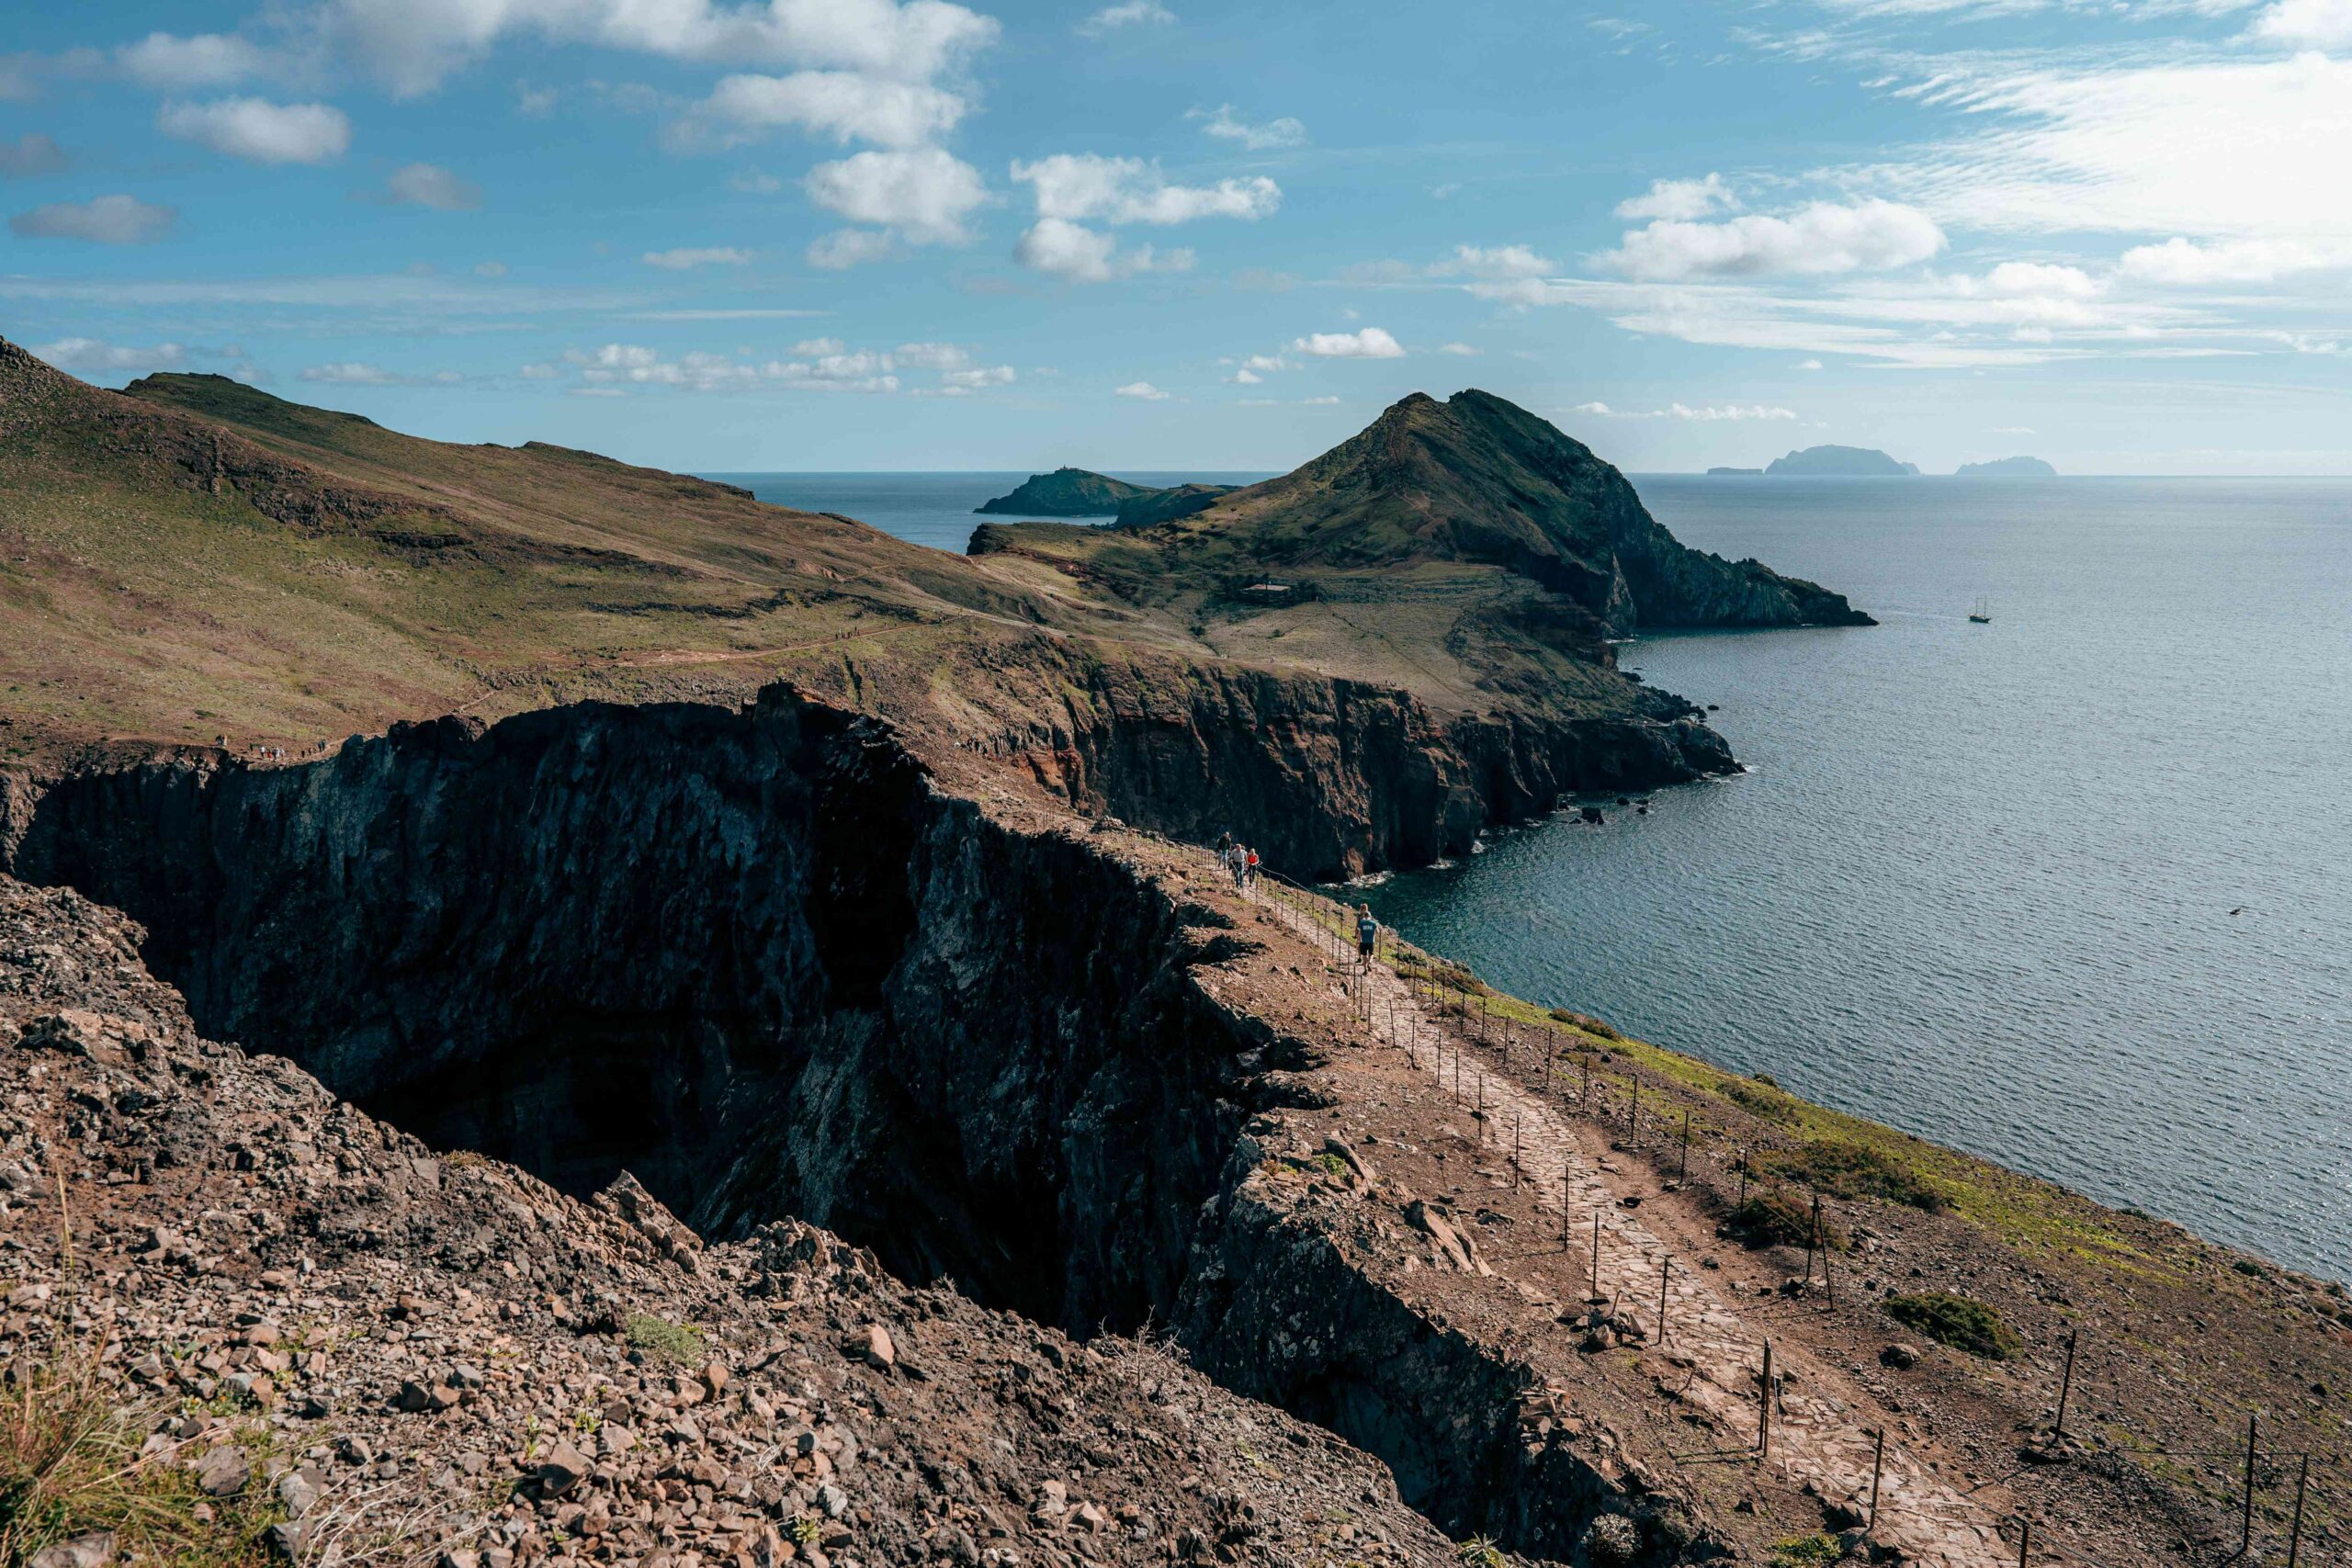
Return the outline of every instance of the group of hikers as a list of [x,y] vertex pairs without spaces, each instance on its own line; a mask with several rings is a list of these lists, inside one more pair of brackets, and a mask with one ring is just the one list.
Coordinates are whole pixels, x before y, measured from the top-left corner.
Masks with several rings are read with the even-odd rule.
[[[1218,862],[1233,878],[1236,889],[1246,897],[1254,897],[1261,863],[1256,852],[1238,842],[1230,831],[1220,833],[1216,848]],[[1355,909],[1358,958],[1367,966],[1375,957],[1379,925],[1367,904],[1359,904]]]

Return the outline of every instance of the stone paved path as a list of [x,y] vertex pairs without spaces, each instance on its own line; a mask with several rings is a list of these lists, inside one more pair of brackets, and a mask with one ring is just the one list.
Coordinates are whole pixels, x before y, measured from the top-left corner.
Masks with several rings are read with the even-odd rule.
[[[1496,1051],[1463,1035],[1453,1021],[1424,1004],[1385,965],[1374,964],[1365,982],[1374,1034],[1385,1034],[1393,1007],[1399,1043],[1418,1038],[1417,1066],[1426,1071],[1442,1060],[1445,1088],[1452,1088],[1454,1053],[1461,1054],[1464,1104],[1472,1103],[1471,1072],[1483,1069],[1489,1127],[1503,1130],[1498,1161],[1510,1160],[1510,1131],[1517,1122],[1521,1169],[1535,1183],[1538,1207],[1561,1215],[1574,1251],[1589,1259],[1594,1215],[1600,1216],[1599,1294],[1657,1339],[1660,1269],[1672,1250],[1617,1201],[1565,1111],[1519,1086]],[[1779,1394],[1768,1461],[1792,1483],[1864,1511],[1875,1444],[1871,1433],[1887,1419],[1835,1374],[1795,1345],[1776,1340],[1773,1349]],[[1700,1273],[1678,1263],[1668,1268],[1666,1357],[1685,1380],[1676,1387],[1680,1399],[1719,1424],[1727,1448],[1753,1446],[1758,1424],[1758,1393],[1762,1345],[1770,1334]],[[1884,1451],[1875,1539],[1936,1568],[2009,1568],[2018,1558],[1986,1507],[1892,1439]],[[1264,901],[1301,935],[1331,946],[1330,935],[1281,899]],[[2059,1558],[2037,1555],[2037,1568],[2055,1568]],[[1562,1336],[1582,1332],[1563,1325]]]

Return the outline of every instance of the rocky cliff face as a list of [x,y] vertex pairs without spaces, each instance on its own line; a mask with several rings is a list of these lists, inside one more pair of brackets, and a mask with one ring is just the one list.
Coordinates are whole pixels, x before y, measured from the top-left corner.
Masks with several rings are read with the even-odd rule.
[[[1520,1375],[1486,1347],[1431,1328],[1340,1253],[1304,1269],[1267,1235],[1283,1230],[1290,1203],[1258,1179],[1289,1110],[1325,1102],[1307,1079],[1326,1049],[1204,982],[1260,943],[1084,830],[1021,829],[938,789],[881,726],[775,692],[749,710],[597,706],[523,716],[487,731],[456,721],[407,728],[308,767],[260,771],[175,764],[68,782],[37,802],[12,870],[116,904],[148,924],[147,959],[182,987],[202,1029],[289,1056],[339,1094],[442,1146],[505,1158],[582,1197],[629,1172],[695,1228],[729,1239],[793,1213],[872,1247],[894,1273],[953,1280],[981,1302],[1084,1332],[1174,1323],[1199,1360],[1235,1388],[1291,1405],[1391,1462],[1408,1499],[1459,1532],[1501,1530],[1561,1553],[1613,1493],[1594,1476],[1531,1507],[1517,1413]],[[1276,1320],[1317,1355],[1265,1355]],[[1106,776],[1143,764],[1111,744],[1099,760]],[[1344,1381],[1327,1348],[1351,1346]]]

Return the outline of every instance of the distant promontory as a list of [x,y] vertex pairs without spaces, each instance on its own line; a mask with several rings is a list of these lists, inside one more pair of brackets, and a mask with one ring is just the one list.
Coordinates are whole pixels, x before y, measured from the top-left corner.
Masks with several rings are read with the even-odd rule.
[[1883,451],[1826,444],[1793,452],[1771,462],[1764,471],[1770,476],[1815,477],[1900,477],[1919,475],[1920,469],[1914,464],[1898,461]]
[[1712,477],[1751,477],[1762,475],[1766,470],[1757,468],[1746,468],[1724,466],[1710,467],[1705,472]]
[[2045,478],[2058,477],[2058,470],[2047,461],[2033,457],[2019,456],[1981,463],[1964,463],[1956,469],[1956,476],[1965,478],[2012,478],[2024,477]]
[[1136,498],[1155,494],[1155,491],[1094,472],[1065,467],[1047,474],[1034,475],[1009,494],[984,502],[975,512],[989,514],[1015,514],[1030,517],[1104,516],[1116,514],[1123,504]]

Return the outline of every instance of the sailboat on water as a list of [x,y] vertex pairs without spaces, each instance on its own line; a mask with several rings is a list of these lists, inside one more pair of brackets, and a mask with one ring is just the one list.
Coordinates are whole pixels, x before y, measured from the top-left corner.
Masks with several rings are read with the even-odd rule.
[[1968,616],[1970,623],[1982,625],[1990,624],[1992,617],[1989,598],[1981,596]]

